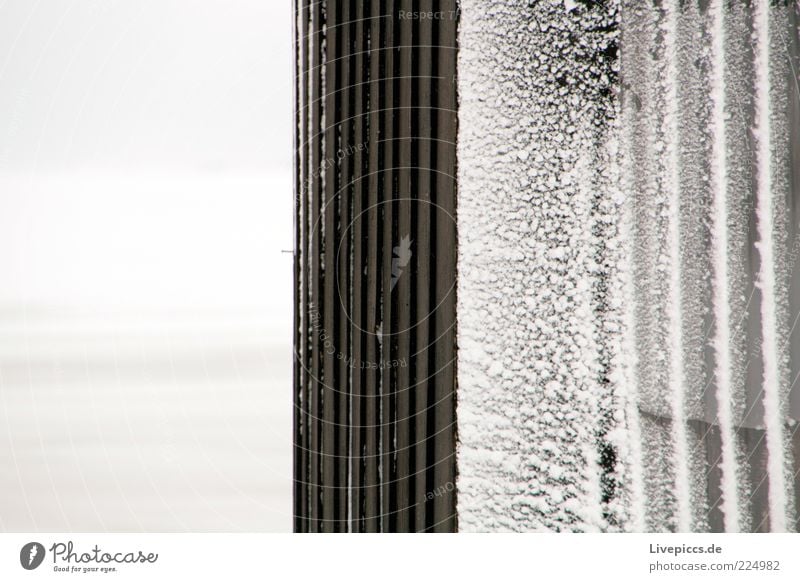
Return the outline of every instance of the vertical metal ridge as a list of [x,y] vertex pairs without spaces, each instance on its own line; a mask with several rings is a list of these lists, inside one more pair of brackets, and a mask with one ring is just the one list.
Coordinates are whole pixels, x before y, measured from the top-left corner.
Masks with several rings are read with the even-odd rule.
[[306,0],[295,0],[293,29],[297,52],[294,64],[294,96],[296,104],[294,143],[295,162],[297,169],[294,190],[294,210],[296,216],[294,250],[294,339],[295,359],[293,372],[294,378],[294,392],[293,397],[294,413],[298,420],[294,425],[293,469],[296,476],[293,489],[293,526],[296,531],[303,531],[307,525],[301,518],[307,505],[308,454],[306,405],[308,400],[308,353],[304,328],[307,324],[307,304],[305,291],[308,283],[304,271],[304,266],[307,246],[307,229],[305,223],[307,213],[305,189],[308,178],[307,157],[305,153],[307,126],[306,108],[308,99],[307,90],[307,71],[304,65],[308,50],[308,6]]
[[355,46],[353,116],[354,143],[356,147],[354,154],[352,225],[353,260],[352,273],[353,280],[350,313],[352,320],[350,327],[352,344],[351,375],[350,428],[351,432],[349,468],[350,472],[350,531],[357,532],[363,531],[364,457],[362,450],[364,440],[363,387],[364,370],[362,366],[366,336],[362,331],[366,306],[364,289],[366,280],[363,273],[365,243],[362,225],[364,220],[363,213],[366,209],[364,197],[365,164],[366,160],[361,148],[366,141],[365,137],[368,126],[366,105],[368,88],[367,81],[369,73],[366,36],[365,2],[352,1],[354,8]]
[[[429,354],[434,350],[431,342],[428,315],[432,307],[429,300],[432,260],[430,240],[431,214],[436,212],[431,207],[431,149],[433,136],[431,120],[433,104],[432,99],[432,86],[436,81],[432,76],[432,61],[437,50],[433,46],[433,23],[429,18],[420,23],[412,85],[415,89],[416,101],[414,129],[415,145],[416,225],[414,236],[413,272],[414,278],[414,304],[415,308],[413,338],[413,376],[412,381],[414,401],[413,420],[413,443],[414,447],[413,474],[414,531],[423,531],[427,528],[426,519],[428,489],[427,470],[430,460],[427,453],[429,432],[435,425],[428,425]],[[418,7],[421,12],[433,12],[433,0],[421,0]]]
[[432,302],[435,306],[434,327],[436,369],[432,370],[434,387],[434,409],[433,448],[430,462],[433,469],[431,488],[436,491],[443,491],[442,495],[434,497],[428,530],[438,532],[455,531],[457,527],[455,482],[456,476],[455,452],[456,440],[455,413],[456,366],[455,351],[456,300],[455,287],[456,259],[456,159],[455,144],[457,132],[456,58],[457,44],[457,0],[445,0],[440,7],[452,17],[441,20],[435,30],[434,43],[438,52],[436,75],[442,79],[437,83],[436,118],[436,184],[432,199],[437,208],[436,219],[432,227],[432,246],[435,250]]
[[[320,288],[320,271],[321,245],[320,214],[322,209],[320,175],[323,166],[322,143],[318,134],[321,120],[322,98],[321,59],[322,53],[321,33],[322,2],[311,0],[309,35],[309,81],[310,93],[309,97],[310,115],[308,140],[309,144],[309,165],[311,172],[309,224],[311,229],[309,244],[311,248],[309,259],[309,290],[311,298],[310,303],[318,322],[322,308]],[[307,531],[319,531],[321,514],[321,440],[320,419],[321,411],[320,400],[321,396],[320,337],[319,325],[314,325],[310,335],[311,351],[311,370],[312,380],[309,397],[309,500]]]
[[[381,179],[382,150],[380,139],[383,122],[381,111],[384,101],[384,90],[381,78],[383,70],[381,47],[384,43],[383,20],[380,0],[370,0],[369,82],[368,117],[369,132],[367,209],[365,214],[367,223],[367,266],[366,327],[364,331],[366,347],[366,364],[375,363],[380,353],[378,330],[380,319],[379,311],[380,225],[380,193],[383,186]],[[380,431],[380,387],[378,370],[368,366],[365,372],[365,450],[364,531],[370,533],[380,531]]]
[[337,399],[338,373],[335,355],[337,347],[337,298],[336,263],[337,247],[336,243],[339,181],[340,176],[336,160],[340,117],[338,83],[338,63],[341,56],[339,44],[339,16],[340,2],[325,3],[325,59],[323,64],[325,85],[324,94],[324,120],[322,125],[324,156],[324,207],[321,218],[323,222],[323,261],[324,267],[322,281],[325,299],[321,306],[323,317],[323,340],[322,344],[323,374],[321,390],[322,410],[322,525],[322,532],[333,531],[335,495],[335,445],[336,431],[335,420]]

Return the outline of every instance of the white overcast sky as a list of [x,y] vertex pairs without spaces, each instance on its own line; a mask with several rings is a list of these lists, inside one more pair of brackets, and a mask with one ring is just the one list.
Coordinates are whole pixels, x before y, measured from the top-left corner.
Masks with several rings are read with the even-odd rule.
[[284,316],[290,311],[291,261],[281,250],[291,249],[292,89],[291,2],[281,0],[0,0],[0,248],[0,304],[110,306],[121,309],[141,307],[251,308]]
[[245,169],[290,168],[291,158],[291,26],[291,2],[285,0],[0,0],[0,141],[3,171],[57,171],[91,168]]

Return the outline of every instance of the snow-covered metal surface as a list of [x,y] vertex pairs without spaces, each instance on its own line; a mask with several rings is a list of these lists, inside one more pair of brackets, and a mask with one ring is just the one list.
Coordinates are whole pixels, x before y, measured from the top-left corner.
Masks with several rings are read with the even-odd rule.
[[748,3],[616,0],[607,2],[463,0],[460,25],[458,505],[461,530],[604,530],[781,531],[797,529],[800,396],[799,284],[797,240],[798,146],[797,7],[789,3]]

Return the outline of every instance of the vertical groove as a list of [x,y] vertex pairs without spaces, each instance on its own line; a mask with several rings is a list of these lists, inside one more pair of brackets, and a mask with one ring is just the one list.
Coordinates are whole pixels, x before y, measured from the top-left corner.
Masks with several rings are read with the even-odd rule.
[[363,384],[364,374],[363,363],[365,342],[368,336],[363,331],[367,303],[364,291],[366,282],[364,253],[366,245],[362,226],[365,218],[362,213],[366,210],[364,195],[365,167],[367,160],[362,151],[368,125],[367,117],[368,65],[366,34],[365,2],[353,2],[355,9],[355,23],[354,103],[353,108],[354,137],[353,142],[356,148],[354,154],[352,229],[353,260],[352,273],[353,282],[350,313],[353,320],[350,326],[352,347],[351,376],[350,428],[351,432],[349,451],[350,488],[349,513],[350,532],[363,532],[364,460],[363,446],[364,440],[364,409]]
[[712,251],[715,331],[713,341],[715,352],[715,366],[717,413],[721,436],[721,475],[722,509],[726,531],[739,532],[738,493],[736,469],[735,439],[732,415],[733,397],[731,373],[730,307],[728,265],[729,244],[728,239],[727,170],[725,108],[724,0],[713,0],[710,9],[712,19],[711,42],[711,67],[710,75],[712,115],[711,120],[712,151],[711,156],[712,238]]
[[[369,144],[368,161],[369,185],[367,195],[367,269],[366,326],[365,335],[367,364],[375,362],[379,356],[379,341],[378,328],[380,324],[379,279],[379,257],[380,201],[382,188],[380,168],[382,163],[380,138],[383,122],[380,108],[384,106],[382,72],[382,49],[385,41],[382,33],[383,21],[380,1],[370,0],[369,100],[368,105]],[[365,445],[364,532],[376,532],[380,530],[380,483],[379,476],[380,454],[380,408],[378,372],[369,366],[365,372]]]
[[[731,405],[735,427],[733,447],[736,459],[739,524],[740,531],[752,531],[757,491],[753,489],[760,479],[748,466],[751,459],[747,457],[748,440],[753,431],[742,430],[744,426],[755,426],[748,417],[757,401],[752,397],[761,385],[760,331],[760,299],[755,289],[758,258],[753,251],[756,230],[753,210],[755,191],[753,156],[753,102],[752,85],[754,60],[752,53],[752,6],[749,2],[725,5],[725,50],[726,66],[725,79],[727,111],[725,121],[728,163],[727,168],[729,228],[727,234],[731,251],[728,257],[730,292],[730,313],[733,317],[730,340],[732,357],[731,382],[733,391]],[[715,445],[720,447],[713,459],[718,463],[722,460],[721,431],[715,433],[719,440]],[[719,489],[717,496],[721,500],[724,493]]]
[[[381,161],[382,181],[382,192],[380,209],[382,214],[381,233],[379,240],[381,252],[378,287],[380,295],[381,314],[379,338],[381,343],[380,364],[392,359],[395,342],[391,290],[391,274],[394,209],[393,199],[395,190],[396,158],[395,134],[396,104],[395,88],[396,84],[395,41],[395,5],[393,0],[387,0],[383,5],[385,12],[385,37],[381,45],[383,61],[382,79],[383,83],[382,93],[385,100],[382,110],[383,122],[381,138],[384,154]],[[382,531],[396,531],[394,492],[396,483],[394,470],[395,432],[393,381],[390,368],[383,366],[379,368],[380,380],[380,420],[381,426],[380,447],[380,511]]]
[[[411,124],[412,110],[412,97],[411,92],[413,41],[412,31],[415,20],[399,20],[399,77],[394,86],[399,88],[399,101],[395,119],[398,123],[397,140],[398,160],[396,165],[398,180],[396,193],[398,214],[396,232],[387,248],[392,248],[392,263],[396,262],[394,248],[398,248],[403,238],[411,234],[411,182],[412,166],[411,151],[413,140]],[[410,462],[412,442],[410,410],[411,390],[409,379],[409,367],[391,367],[398,380],[395,387],[397,404],[396,417],[396,447],[397,529],[401,531],[409,531],[411,518],[410,497]],[[410,290],[410,276],[397,276],[393,263],[389,293],[392,301],[397,307],[397,322],[394,331],[397,348],[396,357],[386,360],[399,360],[410,356]],[[412,0],[399,0],[399,10],[410,13],[414,8]]]
[[[295,530],[300,531],[454,531],[454,360],[455,198],[455,17],[443,24],[411,15],[422,7],[433,10],[431,0],[390,0],[384,3],[329,0],[301,5],[308,11],[307,33],[297,32],[298,85],[296,95],[298,152],[296,159],[298,202],[296,207],[295,322]],[[444,84],[431,77],[440,69],[447,71]],[[448,50],[433,49],[440,36]],[[303,26],[303,16],[298,11],[298,32]],[[436,488],[436,500],[426,495]]]
[[786,531],[786,485],[784,471],[784,450],[780,395],[779,352],[776,315],[777,308],[776,285],[774,269],[775,253],[774,249],[771,148],[770,103],[769,5],[765,2],[756,2],[753,13],[755,50],[755,80],[756,118],[754,131],[756,138],[757,181],[756,204],[758,239],[756,246],[760,259],[760,263],[757,286],[761,292],[763,383],[763,401],[766,430],[767,462],[770,524],[772,531]]
[[[800,241],[800,221],[798,217],[800,208],[800,5],[795,3],[794,7],[788,10],[789,39],[787,49],[789,53],[788,64],[788,82],[789,162],[790,175],[788,204],[790,216],[789,241],[792,247],[787,264],[791,270],[789,279],[789,314],[800,314],[800,268],[797,248]],[[790,372],[791,381],[788,388],[788,401],[789,425],[794,424],[789,441],[793,459],[788,463],[794,489],[793,496],[795,512],[793,522],[795,531],[800,533],[800,432],[800,386],[797,381],[800,377],[800,334],[790,334],[789,340]]]
[[336,160],[339,178],[337,193],[337,227],[335,260],[337,264],[336,300],[335,307],[337,311],[336,354],[338,361],[338,373],[335,388],[335,474],[334,478],[335,500],[333,532],[347,532],[348,514],[350,420],[350,370],[349,361],[352,354],[349,338],[350,324],[349,307],[352,294],[350,238],[352,234],[351,193],[353,186],[353,165],[354,157],[351,152],[353,125],[351,109],[352,89],[351,73],[353,69],[354,50],[352,46],[350,0],[337,2],[337,33],[339,37],[336,65],[337,71],[337,85],[333,88],[337,96],[338,141],[336,148]]
[[[621,143],[622,147],[621,188],[627,199],[623,207],[624,214],[620,223],[620,240],[629,241],[623,248],[624,257],[621,272],[621,284],[626,300],[623,308],[624,327],[629,332],[624,334],[620,360],[623,376],[625,421],[629,431],[629,438],[621,458],[624,459],[624,470],[627,476],[626,494],[629,516],[628,531],[642,532],[646,530],[646,513],[645,504],[641,423],[637,390],[640,381],[638,353],[635,348],[636,312],[636,290],[637,258],[636,250],[639,237],[636,220],[638,208],[636,191],[636,180],[632,171],[639,122],[633,104],[638,97],[635,86],[623,84],[623,92],[621,96]],[[631,55],[620,53],[620,67],[623,71],[639,62],[637,51],[631,51]],[[628,41],[625,27],[621,25],[620,44],[624,46]],[[635,35],[631,34],[631,44],[635,44]],[[625,12],[624,5],[621,9],[624,18]]]
[[625,468],[628,475],[628,493],[630,518],[629,531],[644,532],[647,528],[648,507],[646,503],[648,482],[645,476],[646,468],[644,458],[646,421],[641,416],[642,386],[653,381],[653,376],[647,374],[648,361],[640,355],[636,341],[642,322],[639,316],[641,280],[646,279],[653,262],[642,265],[640,248],[652,248],[645,244],[655,234],[656,228],[643,228],[639,217],[652,202],[652,197],[639,192],[650,189],[650,182],[643,179],[648,175],[646,149],[638,146],[642,142],[647,110],[642,111],[646,104],[641,98],[651,79],[653,68],[645,65],[644,49],[653,43],[641,40],[651,28],[643,24],[643,5],[624,3],[621,9],[622,15],[620,44],[631,48],[620,53],[621,76],[626,75],[630,78],[622,83],[622,136],[624,147],[622,158],[622,192],[627,196],[621,228],[620,239],[630,241],[624,248],[626,258],[622,278],[628,300],[625,307],[625,326],[623,357],[624,384],[628,387],[625,413],[629,432],[627,461]]
[[666,142],[666,184],[669,210],[667,244],[669,255],[668,326],[669,380],[673,420],[672,427],[674,444],[675,490],[678,505],[676,527],[678,531],[686,532],[691,530],[690,487],[689,483],[687,433],[685,418],[685,382],[683,368],[682,320],[683,316],[681,287],[682,275],[681,263],[680,204],[678,92],[677,49],[676,43],[678,14],[680,5],[678,0],[671,0],[666,3],[665,16],[666,104],[664,115],[664,135]]

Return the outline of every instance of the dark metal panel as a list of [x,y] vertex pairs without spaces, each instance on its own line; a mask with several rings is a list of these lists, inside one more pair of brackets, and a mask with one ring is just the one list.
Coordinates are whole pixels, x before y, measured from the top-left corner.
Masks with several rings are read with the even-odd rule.
[[[455,2],[434,3],[430,0],[339,1],[316,2],[297,0],[297,160],[298,186],[296,246],[295,495],[296,531],[453,531],[455,527],[455,407],[455,192]],[[418,18],[419,11],[437,11],[446,18]]]
[[[295,119],[297,130],[294,137],[296,176],[294,191],[295,214],[294,281],[295,296],[294,303],[294,344],[296,348],[294,372],[294,389],[293,402],[295,409],[293,465],[295,477],[294,490],[294,516],[305,515],[308,503],[307,489],[308,471],[308,431],[306,426],[308,394],[308,353],[304,328],[308,323],[308,304],[305,289],[307,284],[302,267],[305,261],[308,237],[306,197],[304,191],[308,175],[308,169],[305,139],[308,127],[306,109],[308,99],[307,84],[307,69],[304,65],[308,54],[308,6],[301,1],[295,4],[294,37],[296,44],[296,58],[294,64],[294,96],[297,104]],[[295,520],[295,529],[301,530],[305,525]]]
[[433,511],[427,513],[433,518],[428,524],[429,531],[443,532],[453,531],[457,528],[455,481],[456,475],[455,452],[456,430],[455,415],[456,365],[455,352],[456,338],[455,329],[456,298],[455,289],[456,263],[456,177],[457,95],[456,85],[457,31],[457,0],[444,0],[440,9],[453,16],[439,21],[434,31],[434,44],[438,53],[434,75],[441,79],[437,82],[436,119],[436,156],[433,166],[437,175],[435,192],[433,200],[437,209],[435,223],[432,227],[433,244],[436,254],[431,298],[435,306],[432,355],[435,365],[431,367],[434,381],[433,416],[435,425],[431,430],[433,441],[430,464],[433,470],[431,488],[443,493],[433,498]]
[[320,314],[322,297],[320,290],[320,252],[321,240],[320,221],[322,205],[321,200],[322,143],[319,137],[322,103],[320,66],[321,60],[321,43],[322,17],[321,2],[312,0],[308,3],[310,7],[308,75],[309,79],[309,125],[307,134],[310,172],[309,185],[306,189],[309,197],[309,242],[308,263],[302,267],[308,269],[308,290],[314,317],[309,339],[311,356],[310,362],[311,378],[309,390],[309,410],[307,420],[309,431],[308,453],[310,458],[308,480],[309,507],[307,513],[297,517],[307,520],[306,531],[319,531],[321,514],[321,478],[320,455],[322,442],[320,426],[321,408],[320,404],[321,386]]

